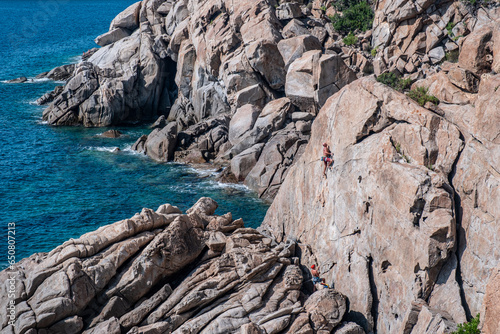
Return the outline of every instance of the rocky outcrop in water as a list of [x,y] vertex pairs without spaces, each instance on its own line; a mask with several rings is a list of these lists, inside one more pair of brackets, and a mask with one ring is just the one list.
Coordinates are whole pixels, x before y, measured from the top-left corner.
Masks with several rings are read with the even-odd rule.
[[[364,333],[354,323],[342,322],[347,311],[347,299],[333,289],[322,289],[308,296],[303,287],[308,274],[302,272],[299,258],[295,256],[295,244],[291,242],[276,244],[253,229],[244,227],[241,219],[233,220],[230,213],[221,216],[213,215],[218,204],[208,198],[202,198],[184,214],[177,208],[167,204],[159,207],[157,211],[145,209],[131,218],[102,227],[75,240],[70,240],[48,253],[36,254],[16,264],[12,270],[0,272],[2,283],[13,275],[16,283],[15,300],[16,304],[15,327],[7,324],[7,283],[1,286],[1,333],[246,333]],[[358,331],[346,332],[347,327]]]

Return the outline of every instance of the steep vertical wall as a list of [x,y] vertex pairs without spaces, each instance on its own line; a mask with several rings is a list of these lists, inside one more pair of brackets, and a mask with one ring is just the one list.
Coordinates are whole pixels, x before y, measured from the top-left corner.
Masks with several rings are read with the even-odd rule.
[[[352,317],[365,324],[365,329],[386,333],[395,333],[412,327],[410,316],[413,300],[427,300],[438,284],[446,284],[448,279],[440,274],[444,263],[452,258],[456,240],[456,220],[453,191],[448,181],[448,176],[463,146],[457,127],[435,113],[421,107],[404,95],[370,78],[362,78],[347,86],[328,100],[313,124],[311,139],[303,155],[290,172],[267,214],[262,229],[279,240],[290,238],[310,245],[324,276],[349,298]],[[461,306],[458,285],[448,284],[439,297],[442,301],[437,307],[457,322],[465,322],[465,313]],[[334,154],[335,164],[327,172],[327,178],[322,175],[323,163],[319,161],[323,142],[329,143]]]

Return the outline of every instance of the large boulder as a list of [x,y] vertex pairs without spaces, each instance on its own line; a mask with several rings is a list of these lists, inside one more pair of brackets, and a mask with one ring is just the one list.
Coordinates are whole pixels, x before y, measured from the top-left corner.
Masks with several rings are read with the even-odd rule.
[[288,68],[293,61],[299,58],[306,52],[312,50],[321,50],[322,46],[318,39],[311,35],[299,35],[299,36],[281,40],[277,46],[282,57],[286,68]]
[[249,104],[247,104],[237,109],[236,113],[232,117],[229,126],[229,138],[230,142],[234,145],[239,142],[241,137],[245,135],[246,133],[252,129],[261,111],[259,107]]
[[[230,156],[234,156],[251,147],[257,143],[264,142],[272,132],[281,129],[284,124],[288,114],[293,110],[293,106],[289,98],[280,98],[268,103],[253,123],[251,130],[246,130],[244,134],[241,135],[234,146],[229,153]],[[247,112],[251,109],[245,109],[248,111],[240,110],[240,112]],[[251,121],[254,116],[250,119]]]
[[307,51],[304,55],[293,62],[288,69],[285,90],[286,95],[302,110],[314,112],[326,102],[327,98],[337,92],[344,86],[357,79],[355,74],[344,62],[340,56],[332,54],[323,54],[318,50],[316,51]]
[[87,62],[83,62],[76,67],[75,74],[68,82],[65,86],[61,94],[56,97],[50,105],[43,113],[43,119],[52,125],[71,125],[76,124],[79,120],[79,114],[74,112],[78,109],[79,105],[89,98],[96,90],[99,86],[98,77],[98,69],[91,63]]
[[142,1],[138,1],[128,7],[114,18],[110,25],[110,31],[116,28],[121,28],[126,29],[130,31],[133,31],[139,27],[139,15],[141,8]]
[[151,132],[146,141],[144,145],[145,151],[146,154],[155,160],[162,162],[169,161],[173,159],[176,146],[177,142],[177,128],[178,126],[176,122],[171,122],[162,129],[156,129]]
[[244,181],[248,174],[253,168],[259,159],[262,150],[265,144],[261,143],[257,144],[242,152],[233,158],[231,160],[231,171],[235,176],[238,181]]
[[481,74],[487,72],[491,69],[491,62],[487,59],[487,55],[492,53],[490,43],[493,33],[492,26],[488,25],[471,33],[463,42],[459,57],[459,65],[463,68],[471,71],[476,74]]
[[122,28],[116,28],[99,36],[95,39],[95,43],[99,45],[100,46],[105,46],[114,43],[119,40],[129,36],[130,34],[128,31]]
[[[463,146],[458,129],[440,116],[419,106],[407,97],[376,81],[372,76],[355,81],[328,99],[313,124],[311,138],[303,154],[290,170],[262,224],[262,230],[274,236],[277,241],[296,238],[310,245],[325,278],[334,282],[337,290],[348,297],[353,315],[367,331],[398,332],[404,328],[405,315],[410,312],[412,302],[418,296],[428,297],[437,281],[439,272],[450,256],[456,242],[454,195],[448,178]],[[322,177],[323,164],[319,160],[323,142],[329,143],[335,156],[333,168],[327,172],[327,177]],[[462,305],[453,305],[449,307],[460,309]],[[395,236],[388,242],[387,235]]]

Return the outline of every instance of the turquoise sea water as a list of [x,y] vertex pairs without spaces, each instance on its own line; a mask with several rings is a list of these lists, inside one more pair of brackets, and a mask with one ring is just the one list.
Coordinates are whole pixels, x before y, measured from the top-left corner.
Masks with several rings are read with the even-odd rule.
[[[0,268],[5,265],[7,257],[7,223],[16,223],[16,261],[35,253],[48,251],[70,238],[75,238],[100,226],[130,217],[144,207],[156,209],[160,204],[170,203],[186,210],[202,196],[210,196],[219,203],[218,214],[232,212],[235,218],[242,217],[247,226],[257,227],[262,220],[269,206],[241,185],[223,185],[215,182],[210,171],[198,171],[186,165],[157,163],[128,149],[139,136],[149,132],[146,126],[131,128],[117,128],[125,134],[117,140],[98,136],[107,129],[68,128],[54,128],[40,122],[43,109],[32,102],[58,84],[49,80],[18,84],[0,83],[0,221],[2,233],[0,247]],[[117,0],[38,0],[0,0],[0,81],[25,76],[29,78],[60,65],[76,61],[83,52],[95,46],[93,42],[94,38],[107,30],[113,17],[135,1]],[[119,153],[110,152],[115,147],[122,149]]]

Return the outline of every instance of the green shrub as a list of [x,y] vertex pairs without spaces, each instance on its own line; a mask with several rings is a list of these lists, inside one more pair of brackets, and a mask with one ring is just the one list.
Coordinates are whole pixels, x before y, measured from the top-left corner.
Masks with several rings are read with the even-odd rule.
[[371,53],[372,57],[375,57],[377,53],[379,46],[378,46],[374,48],[373,48],[370,53]]
[[399,79],[396,85],[396,87],[395,89],[399,91],[403,91],[409,89],[412,83],[412,82],[411,78],[401,79],[403,78]]
[[349,46],[354,45],[358,42],[358,38],[354,35],[351,33],[349,33],[344,39],[343,37],[343,41],[346,46]]
[[458,327],[457,331],[456,331],[451,334],[480,334],[480,330],[478,328],[480,321],[480,316],[478,313],[477,316],[467,323],[459,324]]
[[330,17],[334,28],[336,30],[343,33],[348,33],[357,30],[365,31],[371,28],[373,22],[374,14],[372,9],[369,4],[365,1],[361,1],[344,9],[341,15],[337,13],[332,17]]
[[459,55],[459,51],[457,48],[456,50],[450,51],[445,54],[445,60],[450,62],[453,63],[457,63],[458,61]]
[[387,85],[394,89],[399,91],[403,91],[409,89],[412,83],[412,82],[411,78],[405,78],[407,79],[400,78],[394,73],[390,72],[388,73],[384,73],[382,74],[377,77],[377,81]]
[[427,102],[431,102],[435,104],[439,104],[439,100],[434,96],[428,94],[428,88],[424,87],[416,87],[418,88],[409,91],[407,95],[412,99],[416,101],[420,106],[424,106]]
[[391,72],[387,72],[389,73],[384,73],[380,74],[377,78],[377,81],[389,86],[393,88],[395,88],[398,80],[399,80],[396,74]]
[[448,35],[449,35],[451,39],[454,35],[452,31],[453,27],[454,29],[455,24],[453,22],[449,22],[446,27],[447,31],[448,31]]
[[327,8],[326,6],[321,6],[320,9],[324,12],[326,12]]

